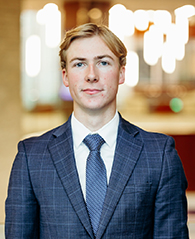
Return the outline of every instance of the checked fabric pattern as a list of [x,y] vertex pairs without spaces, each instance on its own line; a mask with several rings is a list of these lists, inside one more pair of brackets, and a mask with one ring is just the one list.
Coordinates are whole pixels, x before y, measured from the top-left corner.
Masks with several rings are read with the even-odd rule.
[[87,159],[86,174],[86,202],[91,221],[94,232],[95,236],[96,235],[98,228],[101,214],[107,188],[107,182],[106,169],[103,161],[101,158],[100,154],[100,150],[101,146],[105,143],[104,139],[98,134],[94,134],[90,135],[87,135],[83,141],[89,149],[90,151],[89,155]]

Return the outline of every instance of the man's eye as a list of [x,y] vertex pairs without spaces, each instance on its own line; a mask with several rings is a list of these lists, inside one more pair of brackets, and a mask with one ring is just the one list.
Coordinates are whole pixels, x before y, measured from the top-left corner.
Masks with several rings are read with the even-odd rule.
[[104,61],[101,61],[101,65],[105,66],[108,65],[108,62]]
[[81,62],[77,63],[74,65],[77,67],[82,67],[83,65],[83,63]]

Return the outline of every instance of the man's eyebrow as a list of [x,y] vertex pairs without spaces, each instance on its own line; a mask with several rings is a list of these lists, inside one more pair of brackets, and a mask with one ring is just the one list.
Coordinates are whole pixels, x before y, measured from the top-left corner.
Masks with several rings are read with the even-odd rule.
[[[105,54],[107,55],[101,55],[94,57],[94,59],[98,59],[109,58],[112,60],[114,60],[112,56]],[[70,63],[74,61],[84,61],[88,59],[81,57],[75,57],[71,59],[70,62]]]
[[70,63],[77,60],[80,61],[85,61],[86,59],[87,58],[78,57],[74,57],[76,58],[72,58],[70,61]]
[[101,55],[94,58],[97,59],[110,58],[112,60],[114,60],[112,56],[108,55]]

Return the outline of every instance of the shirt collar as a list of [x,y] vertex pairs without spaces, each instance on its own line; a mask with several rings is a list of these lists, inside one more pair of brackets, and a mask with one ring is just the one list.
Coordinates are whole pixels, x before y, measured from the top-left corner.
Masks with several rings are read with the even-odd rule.
[[112,148],[115,144],[117,136],[119,120],[119,115],[117,111],[115,115],[106,125],[105,125],[97,131],[96,132],[92,132],[87,128],[80,122],[76,119],[73,112],[71,119],[71,124],[72,128],[73,136],[74,147],[77,148],[79,147],[83,140],[88,134],[97,133],[103,138],[108,146]]

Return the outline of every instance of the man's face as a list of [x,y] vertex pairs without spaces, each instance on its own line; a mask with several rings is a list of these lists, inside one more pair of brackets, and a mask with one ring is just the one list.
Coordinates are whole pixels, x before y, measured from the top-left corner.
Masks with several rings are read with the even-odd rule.
[[124,83],[125,67],[119,67],[119,60],[111,51],[99,36],[94,36],[94,37],[79,39],[74,40],[67,51],[67,60],[66,69],[63,70],[63,81],[65,86],[69,87],[71,95],[74,101],[74,110],[79,112],[84,111],[93,112],[98,111],[99,113],[110,109],[116,110],[116,96],[118,89],[118,85]]

